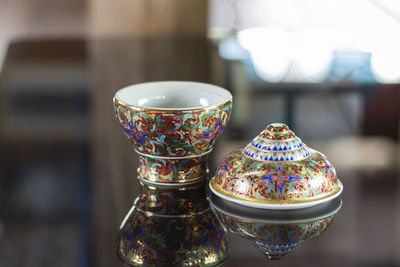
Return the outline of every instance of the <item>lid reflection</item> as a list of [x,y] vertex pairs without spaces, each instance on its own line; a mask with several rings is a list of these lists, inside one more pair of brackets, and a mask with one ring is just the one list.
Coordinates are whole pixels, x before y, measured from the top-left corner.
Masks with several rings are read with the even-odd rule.
[[341,207],[342,203],[341,199],[337,198],[323,204],[314,207],[302,209],[280,211],[282,210],[264,210],[253,208],[244,207],[227,201],[214,195],[212,195],[210,200],[213,208],[216,212],[219,219],[229,231],[243,238],[250,240],[253,245],[269,259],[274,260],[280,259],[291,251],[303,242],[310,239],[318,236],[326,230]]

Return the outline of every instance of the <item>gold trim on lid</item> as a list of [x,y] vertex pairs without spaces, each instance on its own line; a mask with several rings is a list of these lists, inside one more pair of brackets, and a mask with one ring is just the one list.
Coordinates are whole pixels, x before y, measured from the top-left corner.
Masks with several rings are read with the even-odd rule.
[[338,185],[336,189],[328,193],[321,196],[303,199],[283,200],[256,199],[248,197],[244,197],[233,194],[222,189],[215,184],[215,177],[213,177],[210,182],[210,186],[211,185],[213,189],[222,194],[231,198],[250,202],[266,204],[288,204],[303,203],[315,201],[327,198],[337,193],[343,189],[343,187],[342,183],[338,180]]

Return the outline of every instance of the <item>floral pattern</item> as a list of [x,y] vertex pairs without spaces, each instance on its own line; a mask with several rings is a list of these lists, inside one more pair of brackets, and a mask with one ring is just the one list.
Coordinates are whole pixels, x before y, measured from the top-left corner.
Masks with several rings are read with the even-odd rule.
[[230,153],[219,167],[215,176],[212,180],[212,184],[213,188],[228,194],[236,196],[241,199],[260,200],[258,201],[272,202],[276,201],[284,203],[288,203],[324,197],[339,190],[340,183],[337,178],[335,170],[325,156],[317,152],[314,153],[304,161],[298,162],[273,163],[259,162],[255,162],[249,159],[239,151]]
[[[324,198],[339,192],[342,186],[337,177],[335,169],[325,156],[318,152],[308,147],[288,129],[287,125],[279,124],[274,124],[269,126],[244,149],[235,151],[226,156],[211,181],[211,187],[222,194],[234,198],[253,202],[286,204],[316,200]],[[301,152],[296,160],[286,159],[284,155],[292,151],[296,153],[299,151],[305,151],[306,153]],[[258,156],[266,154],[278,156],[275,158],[266,158]],[[249,147],[255,152],[250,155],[246,152],[250,151]]]
[[173,183],[188,182],[192,182],[206,178],[208,174],[208,166],[207,161],[208,155],[193,158],[173,159],[162,159],[146,156],[140,156],[140,162],[138,172],[141,177],[150,181],[157,182],[166,182]]
[[166,157],[181,157],[197,155],[208,152],[211,148],[215,140],[224,129],[229,119],[231,113],[232,101],[230,100],[224,104],[210,109],[203,109],[175,111],[171,111],[150,109],[137,109],[124,105],[114,98],[114,107],[117,118],[125,133],[135,146],[138,152],[150,155]]

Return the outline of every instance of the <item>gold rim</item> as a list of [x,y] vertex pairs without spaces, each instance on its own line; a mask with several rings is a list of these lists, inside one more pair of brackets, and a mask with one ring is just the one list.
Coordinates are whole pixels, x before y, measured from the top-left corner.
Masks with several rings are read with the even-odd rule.
[[328,209],[328,212],[323,212],[319,217],[318,215],[313,217],[305,218],[295,221],[297,220],[282,221],[276,221],[272,220],[264,219],[257,220],[253,218],[246,218],[234,213],[230,213],[230,212],[219,207],[211,200],[213,209],[218,213],[226,217],[230,220],[237,220],[241,222],[252,224],[275,225],[295,225],[308,223],[315,222],[335,217],[340,210],[342,206],[342,201],[340,201],[339,205],[335,206],[335,208]]
[[207,212],[212,208],[209,207],[204,210],[198,212],[192,213],[183,214],[175,215],[168,215],[153,213],[155,212],[146,211],[140,208],[136,208],[136,211],[138,211],[144,214],[149,217],[153,217],[168,218],[186,218],[201,215]]
[[168,113],[175,114],[190,113],[206,111],[216,109],[220,109],[225,107],[228,105],[232,104],[232,97],[228,100],[227,101],[222,103],[222,104],[201,108],[197,108],[177,109],[161,109],[145,107],[138,107],[127,104],[119,100],[114,97],[113,102],[120,106],[124,107],[124,108],[136,111],[150,113]]
[[295,160],[283,161],[279,161],[263,160],[252,158],[244,153],[243,149],[240,150],[241,154],[247,159],[253,161],[265,162],[274,163],[279,163],[281,165],[289,163],[294,163],[303,161],[309,158],[313,155],[314,155],[313,150],[307,147],[310,150],[310,154],[306,157],[301,159]]
[[139,156],[146,157],[154,159],[158,159],[175,160],[184,160],[190,158],[199,158],[205,156],[206,156],[211,153],[213,148],[211,147],[210,149],[204,152],[197,154],[190,154],[186,156],[180,156],[176,157],[172,156],[161,156],[149,154],[144,153],[139,151],[135,148],[134,149],[137,154],[139,154]]
[[338,187],[334,190],[322,196],[304,199],[286,200],[269,200],[265,199],[265,200],[251,198],[249,197],[242,197],[226,191],[216,186],[215,181],[215,176],[212,178],[210,183],[213,189],[222,194],[229,197],[240,200],[252,202],[266,204],[289,204],[302,203],[315,201],[330,197],[331,196],[339,192],[343,187],[342,183],[338,180]]
[[142,176],[139,172],[140,167],[137,171],[139,177],[147,181],[151,182],[166,183],[164,184],[175,183],[187,183],[197,181],[197,180],[201,180],[207,178],[208,174],[208,171],[206,175],[199,177],[192,178],[190,179],[174,180],[170,181],[172,180],[165,181],[167,180],[157,180],[155,179],[153,180],[147,177]]
[[238,152],[240,152],[242,156],[243,156],[247,159],[253,161],[266,162],[271,163],[275,163],[280,165],[284,165],[284,164],[301,162],[305,160],[311,158],[309,157],[316,155],[314,154],[319,154],[325,157],[326,159],[326,156],[319,152],[309,147],[307,147],[310,152],[310,153],[306,158],[302,159],[295,160],[291,161],[277,161],[261,160],[253,158],[250,157],[243,152],[243,149],[239,149],[235,151]]
[[138,180],[140,185],[143,187],[145,187],[151,190],[163,190],[180,191],[195,190],[202,187],[206,186],[206,179],[203,181],[199,180],[198,182],[191,184],[186,185],[188,186],[172,187],[174,186],[167,187],[163,187],[156,185],[150,185],[146,184],[140,180]]
[[323,220],[336,216],[337,213],[340,209],[330,212],[333,214],[327,214],[326,216],[324,215],[315,219],[313,218],[309,220],[305,219],[306,220],[302,220],[290,222],[276,222],[270,221],[272,222],[264,221],[260,220],[260,221],[251,220],[240,217],[226,213],[222,210],[218,210],[217,209],[214,205],[213,208],[217,210],[217,211],[218,212],[227,217],[229,217],[229,220],[233,219],[242,222],[252,224],[273,225],[283,225],[287,226],[292,225],[305,224],[319,221]]

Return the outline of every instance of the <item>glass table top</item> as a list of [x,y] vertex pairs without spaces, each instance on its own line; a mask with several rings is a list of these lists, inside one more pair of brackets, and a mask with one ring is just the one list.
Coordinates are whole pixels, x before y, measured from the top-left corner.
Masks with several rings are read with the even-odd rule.
[[[228,89],[233,95],[233,113],[226,129],[216,143],[209,159],[210,177],[214,174],[218,165],[226,154],[246,144],[271,122],[285,122],[310,146],[324,153],[333,164],[344,187],[341,197],[314,209],[286,213],[240,208],[209,194],[209,199],[203,199],[207,212],[198,216],[199,220],[214,221],[227,229],[220,234],[227,241],[219,249],[227,248],[227,256],[222,266],[400,266],[400,223],[399,144],[400,84],[359,83],[353,80],[328,81],[316,84],[270,83],[254,77],[249,60],[225,59],[219,53],[219,42],[198,38],[166,37],[152,38],[92,40],[70,39],[55,39],[19,40],[10,44],[0,77],[1,154],[0,159],[0,266],[124,266],[117,253],[120,227],[129,213],[141,190],[137,179],[138,157],[128,139],[122,133],[113,113],[112,98],[118,89],[133,83],[163,80],[186,80],[212,83]],[[165,222],[156,226],[167,234],[168,230]],[[183,243],[197,241],[194,236]],[[196,228],[192,224],[184,234]],[[202,239],[206,245],[213,241]],[[152,234],[149,229],[142,234]]]

